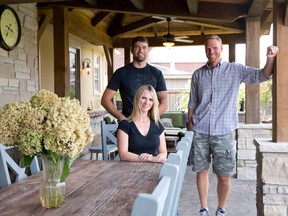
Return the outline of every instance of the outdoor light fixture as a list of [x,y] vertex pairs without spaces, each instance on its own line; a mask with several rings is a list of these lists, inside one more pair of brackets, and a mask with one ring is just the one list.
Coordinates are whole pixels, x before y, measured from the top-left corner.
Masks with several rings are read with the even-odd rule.
[[175,45],[175,43],[171,41],[165,41],[167,42],[163,42],[163,44],[165,47],[170,48]]
[[85,58],[82,63],[82,68],[83,70],[87,69],[87,73],[89,76],[90,72],[90,67],[91,69],[90,64],[90,59],[86,58]]

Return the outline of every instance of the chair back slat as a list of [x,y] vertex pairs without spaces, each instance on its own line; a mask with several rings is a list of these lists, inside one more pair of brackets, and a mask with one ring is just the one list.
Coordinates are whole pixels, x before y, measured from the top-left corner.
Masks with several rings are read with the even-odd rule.
[[164,211],[162,215],[165,216],[175,215],[176,212],[173,212],[174,206],[173,208],[174,202],[173,204],[175,195],[176,196],[178,184],[179,183],[180,169],[181,160],[182,155],[181,154],[179,150],[179,154],[174,153],[170,153],[167,160],[163,166],[161,168],[159,177],[168,176],[171,178],[171,184],[170,184],[168,197],[165,202],[165,204]]
[[[183,141],[188,141],[189,144],[191,145],[190,150],[188,156],[188,162],[187,160],[188,165],[191,165],[192,163],[192,152],[191,154],[192,148],[192,144],[194,133],[195,132],[190,131],[186,131],[184,137],[182,137]],[[188,140],[186,139],[189,139],[189,142]]]
[[102,142],[103,156],[103,160],[108,160],[108,155],[107,151],[108,139],[113,143],[109,143],[109,145],[113,145],[117,146],[117,139],[115,135],[115,131],[117,130],[118,124],[106,124],[105,121],[101,121],[101,138]]
[[[6,147],[4,145],[0,144],[0,188],[2,188],[7,186],[11,184],[11,180],[9,170],[10,169],[16,177],[15,181],[17,182],[18,181],[27,178],[27,176],[25,172],[26,168],[22,168],[16,163],[15,162],[6,151]],[[38,160],[39,159],[35,156],[30,166],[31,173],[34,174],[40,171]]]
[[163,215],[164,205],[165,207],[165,202],[168,196],[170,184],[171,184],[171,178],[167,176],[163,176],[159,181],[152,194],[150,194],[142,193],[138,194],[134,202],[132,211],[131,216],[159,216]]

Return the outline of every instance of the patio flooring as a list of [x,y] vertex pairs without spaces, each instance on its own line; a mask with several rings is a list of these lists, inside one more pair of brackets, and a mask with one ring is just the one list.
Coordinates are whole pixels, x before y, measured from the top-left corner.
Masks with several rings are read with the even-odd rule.
[[[232,177],[231,180],[231,190],[230,195],[228,201],[226,205],[226,212],[227,216],[257,216],[256,203],[256,181],[246,180],[239,180]],[[178,210],[180,216],[198,216],[198,212],[200,207],[200,203],[196,183],[196,173],[192,172],[191,166],[187,166],[184,182],[179,203]],[[208,205],[211,215],[215,215],[215,213],[217,206],[217,195],[216,191],[217,181],[217,176],[210,172],[209,178],[210,180],[208,201]]]

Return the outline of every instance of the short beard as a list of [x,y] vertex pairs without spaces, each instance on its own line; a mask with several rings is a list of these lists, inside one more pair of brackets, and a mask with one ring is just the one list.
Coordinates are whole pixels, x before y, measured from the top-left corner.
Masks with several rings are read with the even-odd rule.
[[147,59],[143,58],[135,57],[134,59],[135,61],[140,63],[145,61]]

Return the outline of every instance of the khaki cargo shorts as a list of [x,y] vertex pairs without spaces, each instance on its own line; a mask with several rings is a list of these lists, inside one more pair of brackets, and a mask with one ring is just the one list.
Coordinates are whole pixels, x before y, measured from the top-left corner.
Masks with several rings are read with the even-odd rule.
[[233,132],[231,133],[219,136],[212,136],[198,133],[194,132],[191,152],[192,156],[192,170],[196,172],[200,172],[209,169],[211,161],[212,161],[212,165],[213,171],[216,175],[225,176],[229,176],[233,174],[233,170],[235,167],[235,152],[234,139]]

